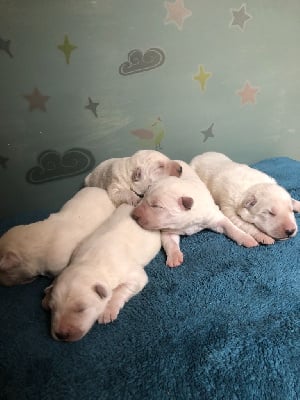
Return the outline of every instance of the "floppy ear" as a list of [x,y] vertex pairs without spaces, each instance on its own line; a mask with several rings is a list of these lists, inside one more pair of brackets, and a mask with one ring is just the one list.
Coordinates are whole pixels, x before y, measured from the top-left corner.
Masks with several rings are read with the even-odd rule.
[[20,260],[16,253],[12,252],[13,251],[9,251],[7,252],[2,253],[4,254],[0,254],[0,270],[4,270],[12,268],[17,266],[20,262]]
[[293,211],[298,212],[300,212],[300,201],[297,200],[292,198],[292,201]]
[[181,208],[183,208],[185,210],[190,210],[192,208],[193,204],[193,198],[189,197],[188,197],[182,196],[184,197],[179,198],[178,202]]
[[257,197],[256,199],[255,195],[251,194],[249,195],[244,199],[243,203],[243,207],[248,209],[254,206],[257,202]]
[[139,167],[135,168],[133,172],[132,171],[132,175],[131,178],[133,182],[136,182],[141,180],[142,174],[141,169],[142,168]]
[[45,295],[42,301],[42,306],[45,310],[49,310],[49,302],[51,297],[52,287],[53,289],[53,284],[44,289],[44,293]]
[[96,292],[99,296],[102,299],[106,298],[111,295],[111,291],[106,287],[102,284],[99,283],[95,285],[94,288]]

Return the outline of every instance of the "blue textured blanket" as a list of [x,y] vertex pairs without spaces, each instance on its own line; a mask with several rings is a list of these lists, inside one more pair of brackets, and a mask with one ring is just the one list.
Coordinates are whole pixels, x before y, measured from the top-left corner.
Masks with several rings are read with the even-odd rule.
[[[162,400],[166,399],[229,400],[295,400],[300,398],[300,345],[299,336],[300,282],[299,275],[300,253],[300,233],[294,238],[267,246],[248,249],[241,247],[226,237],[210,231],[204,231],[189,237],[183,237],[181,245],[186,259],[181,267],[169,270],[165,265],[165,256],[162,251],[147,267],[149,282],[143,291],[127,303],[116,321],[106,326],[96,325],[81,341],[73,343],[55,342],[50,335],[50,316],[41,307],[42,291],[50,281],[41,277],[29,285],[0,289],[0,399],[94,400],[145,399]],[[277,179],[295,198],[300,199],[300,162],[285,158],[274,158],[254,165]],[[2,232],[13,224],[27,223],[46,216],[40,214],[23,216],[0,222]]]

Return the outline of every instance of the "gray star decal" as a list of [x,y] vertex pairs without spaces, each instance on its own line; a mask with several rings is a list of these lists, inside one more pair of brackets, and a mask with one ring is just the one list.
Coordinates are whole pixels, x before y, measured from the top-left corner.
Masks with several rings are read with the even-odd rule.
[[89,104],[85,106],[85,108],[91,110],[95,117],[98,117],[97,110],[96,110],[99,104],[98,102],[93,102],[89,96],[88,98]]
[[6,52],[12,59],[13,57],[13,56],[10,50],[10,45],[11,41],[9,40],[3,40],[1,37],[0,40],[0,50],[2,50]]
[[246,6],[244,3],[240,8],[239,10],[233,9],[231,9],[232,14],[233,18],[232,23],[231,21],[231,26],[233,26],[237,25],[242,31],[244,30],[244,26],[247,21],[253,17],[247,13],[246,10]]
[[209,127],[208,129],[202,131],[200,132],[204,134],[204,138],[203,142],[207,142],[205,141],[210,137],[214,137],[214,135],[212,131],[212,129],[214,125],[214,123],[212,123]]

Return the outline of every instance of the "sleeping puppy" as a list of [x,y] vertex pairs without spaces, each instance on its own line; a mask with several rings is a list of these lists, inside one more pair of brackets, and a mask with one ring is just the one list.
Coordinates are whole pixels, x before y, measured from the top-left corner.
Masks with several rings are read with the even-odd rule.
[[76,193],[75,196],[64,205],[59,212],[52,214],[45,220],[26,225],[15,226],[5,233],[0,239],[0,284],[7,286],[31,282],[36,276],[49,274],[55,276],[68,264],[71,255],[74,249],[82,239],[90,233],[107,218],[111,215],[115,209],[105,190],[98,188],[85,188]]
[[252,247],[258,244],[252,237],[238,228],[219,210],[206,186],[199,178],[189,165],[182,161],[179,161],[182,167],[182,178],[168,177],[160,180],[152,184],[145,193],[143,200],[133,209],[132,216],[140,226],[146,229],[163,231],[162,236],[162,243],[167,255],[167,260],[166,264],[170,267],[174,267],[180,265],[184,259],[179,247],[179,235],[190,235],[207,228],[219,233],[223,233],[238,243],[248,247]]
[[215,201],[220,207],[221,211],[238,227],[252,236],[258,242],[266,244],[270,244],[274,243],[274,239],[285,239],[295,236],[298,230],[293,211],[300,212],[300,202],[291,198],[289,194],[283,187],[279,186],[275,180],[266,174],[246,165],[234,162],[222,153],[208,152],[193,158],[190,164],[199,176],[206,184],[212,195]]
[[165,176],[180,176],[181,172],[181,166],[176,162],[171,160],[166,156],[158,151],[150,150],[139,150],[130,157],[108,159],[99,164],[85,179],[85,186],[96,186],[107,190],[109,195],[115,206],[125,203],[135,205],[138,203],[146,190],[151,183]]
[[96,321],[100,323],[107,323],[116,319],[120,310],[129,299],[142,290],[148,280],[144,268],[158,252],[161,246],[160,232],[145,231],[135,223],[130,216],[133,207],[126,204],[121,204],[109,219],[82,242],[74,251],[70,263],[59,276],[55,279],[54,284],[45,289],[45,295],[42,304],[45,309],[50,309],[52,313],[51,333],[54,339],[66,341],[76,341],[82,338],[90,329]]

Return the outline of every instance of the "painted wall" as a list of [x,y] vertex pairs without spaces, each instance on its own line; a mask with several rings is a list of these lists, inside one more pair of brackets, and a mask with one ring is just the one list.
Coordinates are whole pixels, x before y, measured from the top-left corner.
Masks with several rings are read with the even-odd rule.
[[106,158],[127,156],[142,148],[159,149],[171,157],[188,161],[195,155],[208,150],[222,151],[238,161],[253,162],[266,158],[285,155],[300,160],[300,54],[299,49],[300,27],[300,2],[296,0],[256,0],[246,3],[236,0],[64,0],[0,0],[0,216],[36,209],[56,209],[80,187],[87,171]]

